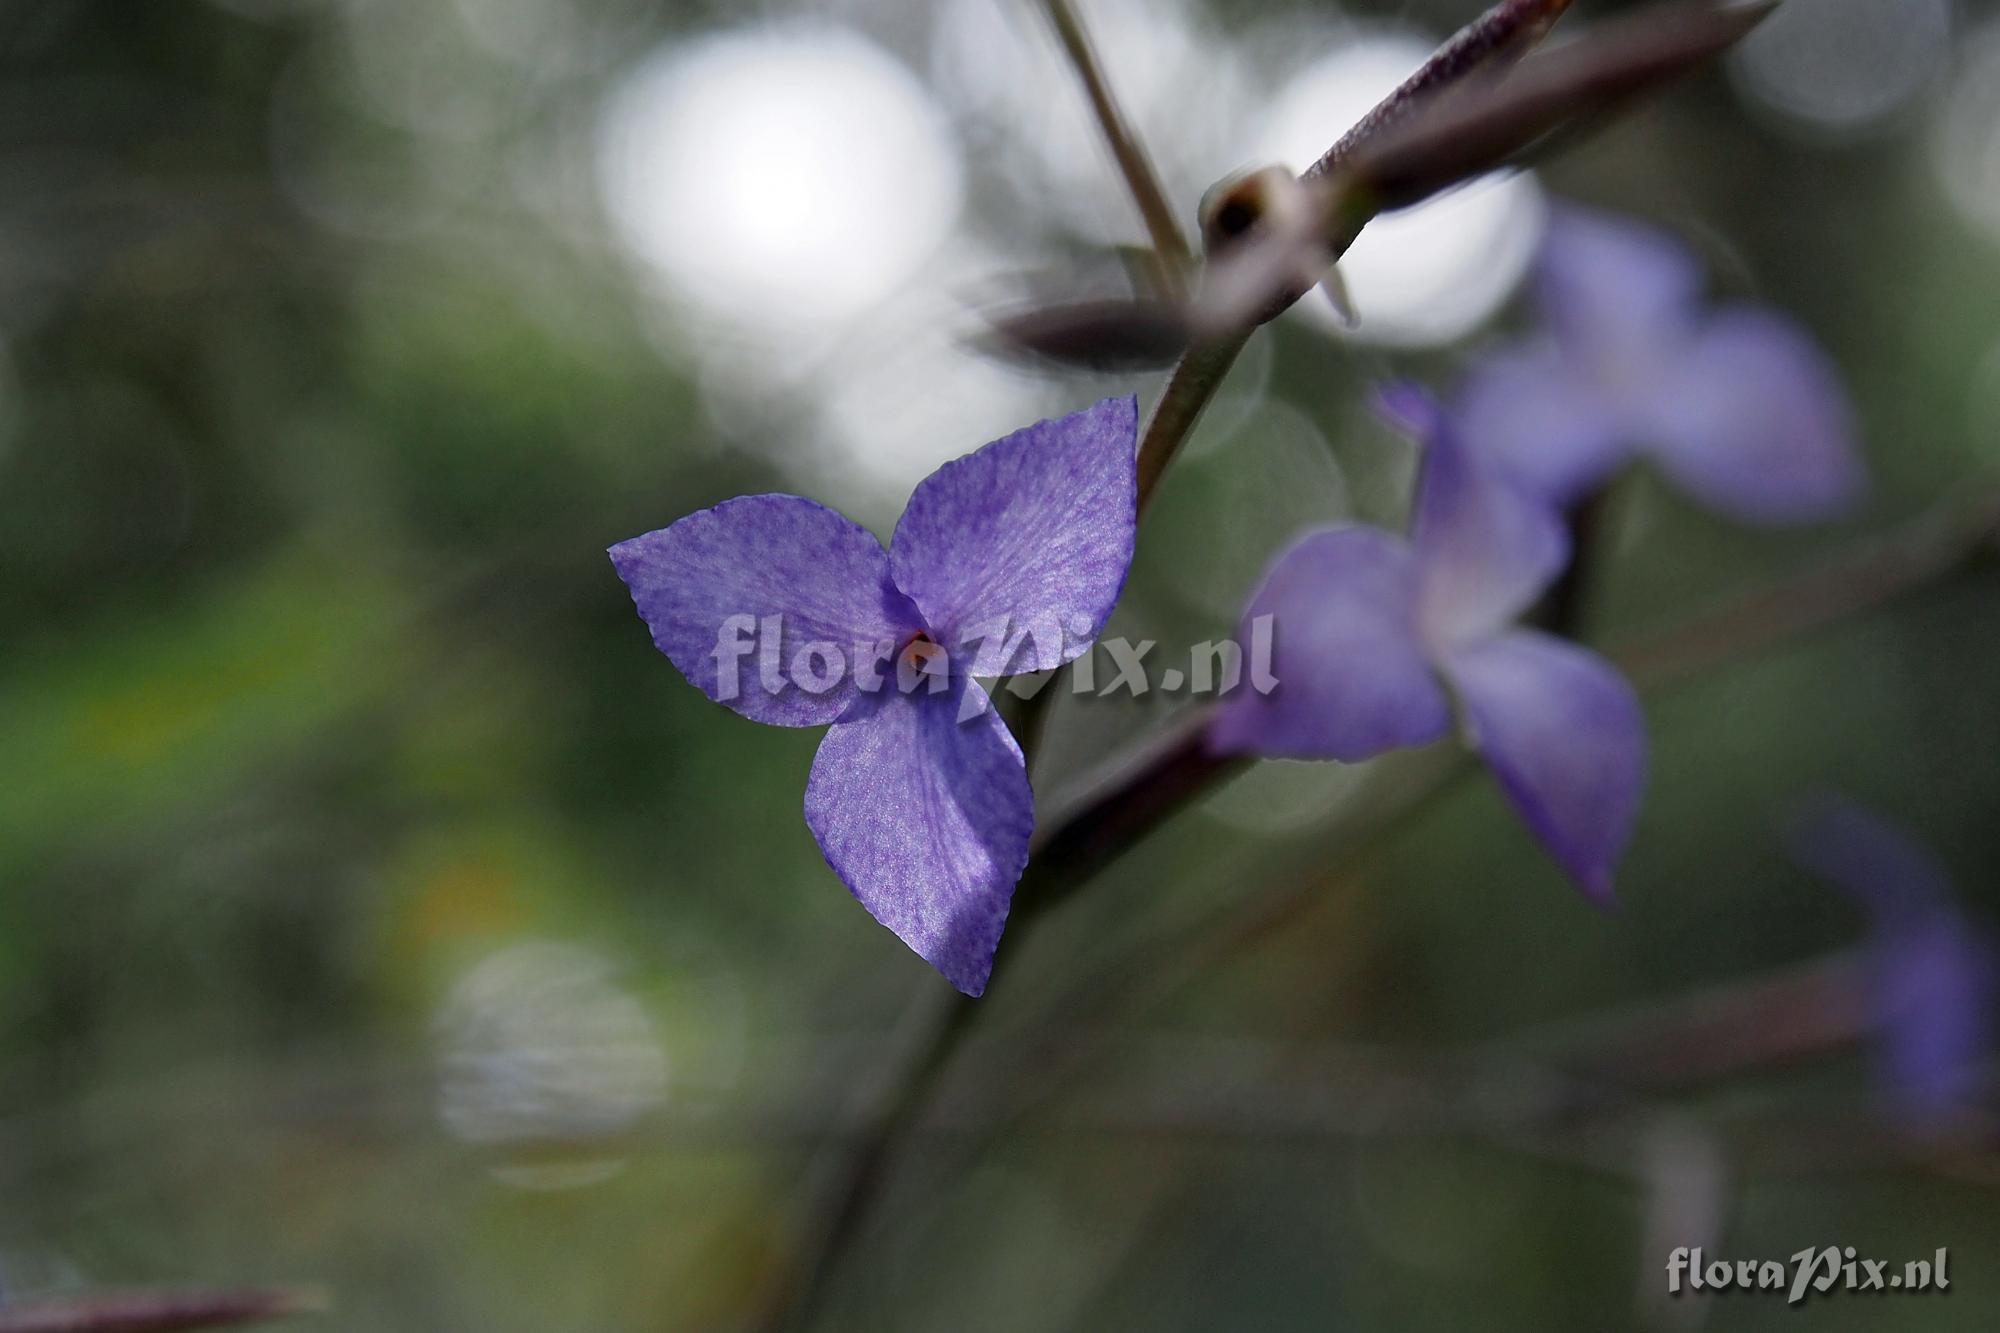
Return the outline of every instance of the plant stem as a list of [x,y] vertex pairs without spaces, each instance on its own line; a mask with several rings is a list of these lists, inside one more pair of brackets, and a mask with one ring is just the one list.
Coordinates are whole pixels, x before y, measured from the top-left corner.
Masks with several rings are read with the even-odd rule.
[[1159,256],[1169,295],[1181,296],[1194,256],[1151,158],[1138,139],[1122,109],[1080,17],[1070,0],[1044,0],[1044,7],[1069,60],[1083,86],[1104,137]]
[[794,1240],[789,1262],[771,1283],[756,1327],[772,1333],[803,1326],[805,1319],[821,1304],[830,1281],[859,1236],[873,1204],[887,1185],[900,1153],[899,1146],[908,1139],[975,1014],[975,1003],[968,996],[927,981],[905,1014],[904,1025],[912,1030],[905,1053],[892,1061],[860,1111],[861,1122],[849,1140],[834,1144],[835,1162],[806,1216],[807,1233]]
[[1991,550],[2000,536],[2000,488],[1989,488],[1967,499],[1938,506],[1890,532],[1868,537],[1803,571],[1723,602],[1661,631],[1638,635],[1612,647],[1609,654],[1642,689],[1669,684],[1838,622],[1931,583]]
[[1138,451],[1138,506],[1142,515],[1167,468],[1213,398],[1253,331],[1249,329],[1197,344],[1177,364],[1147,426]]

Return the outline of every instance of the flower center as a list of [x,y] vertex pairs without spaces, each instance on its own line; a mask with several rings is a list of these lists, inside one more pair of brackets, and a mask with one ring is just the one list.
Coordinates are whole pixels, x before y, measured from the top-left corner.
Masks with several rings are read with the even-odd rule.
[[945,674],[948,669],[948,655],[943,646],[936,642],[927,630],[919,630],[899,647],[896,657],[896,667],[899,677],[909,681],[928,676]]

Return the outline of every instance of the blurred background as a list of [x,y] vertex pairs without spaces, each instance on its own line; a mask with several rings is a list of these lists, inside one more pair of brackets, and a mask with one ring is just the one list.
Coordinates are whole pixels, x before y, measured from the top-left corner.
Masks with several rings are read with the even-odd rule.
[[[798,815],[816,734],[758,727],[706,702],[653,649],[602,549],[740,492],[805,491],[886,534],[911,486],[941,462],[1035,418],[1161,380],[1038,373],[970,350],[980,311],[1094,267],[1141,232],[1041,18],[1026,0],[25,0],[0,6],[0,1287],[13,1298],[133,1282],[324,1282],[341,1330],[728,1329],[754,1308],[913,1001],[945,984],[847,897]],[[1028,939],[1009,939],[981,1024],[819,1320],[839,1329],[1991,1328],[2000,1312],[2000,1180],[1978,1142],[1907,1133],[1841,961],[1870,946],[1864,911],[1786,855],[1786,812],[1813,790],[1848,792],[1936,851],[1972,918],[1993,907],[2000,852],[2000,572],[1974,563],[1813,635],[1731,655],[1648,695],[1654,776],[1613,916],[1585,906],[1482,782],[1457,785],[1363,849],[1353,827],[1383,768],[1264,764],[1186,814]],[[1593,633],[1644,632],[1849,551],[1857,539],[1993,487],[2000,456],[2000,7],[1972,0],[1790,0],[1738,53],[1532,175],[1483,183],[1370,229],[1345,266],[1362,323],[1344,333],[1310,301],[1259,337],[1160,494],[1114,632],[1178,647],[1227,632],[1267,558],[1307,524],[1399,515],[1412,458],[1365,410],[1365,386],[1391,372],[1449,385],[1464,353],[1523,325],[1517,289],[1556,197],[1657,218],[1694,244],[1716,289],[1788,308],[1830,348],[1855,394],[1875,487],[1852,522],[1778,534],[1732,528],[1643,478],[1621,495],[1616,547],[1593,587]],[[1109,72],[1189,215],[1206,184],[1235,167],[1310,161],[1478,4],[1086,0]],[[1752,1259],[1833,1243],[1899,1262],[1951,1247],[1949,1296],[1833,1296],[1802,1315],[1767,1293],[1661,1304],[1668,1250]],[[1160,723],[1174,701],[1060,701],[1036,784],[1044,795]],[[1275,929],[1190,959],[1177,931],[1294,885],[1304,906]],[[1712,1071],[1658,1034],[1720,1014],[1717,1042],[1774,1034],[1775,1055]],[[1576,1090],[1564,1051],[1616,1067],[1635,1028],[1668,1055]]]

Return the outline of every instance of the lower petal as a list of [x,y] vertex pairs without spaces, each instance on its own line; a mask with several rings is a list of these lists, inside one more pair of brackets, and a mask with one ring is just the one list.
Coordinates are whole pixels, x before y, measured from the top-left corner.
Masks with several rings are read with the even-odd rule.
[[1313,532],[1279,556],[1245,613],[1241,637],[1248,655],[1261,640],[1270,642],[1270,681],[1260,683],[1255,669],[1221,702],[1208,741],[1216,751],[1284,758],[1360,761],[1394,748],[1433,742],[1450,731],[1449,703],[1416,638],[1416,567],[1408,546],[1390,534],[1353,525]]
[[814,759],[805,798],[805,818],[831,868],[867,910],[963,992],[977,997],[986,985],[1016,883],[1025,867],[1033,825],[1032,797],[1020,749],[976,684],[953,678],[941,692],[885,690],[828,731]]
[[1462,700],[1472,742],[1533,835],[1589,897],[1609,902],[1614,868],[1630,839],[1644,786],[1646,746],[1642,713],[1634,689],[1603,659],[1564,640],[1534,631],[1515,631],[1452,655],[1447,668]]
[[1766,523],[1802,522],[1833,516],[1852,505],[1865,490],[1866,476],[1855,442],[1851,410],[1836,369],[1800,326],[1771,312],[1743,307],[1718,314],[1704,328],[1648,407],[1646,423],[1660,468],[1701,502],[1743,521]]

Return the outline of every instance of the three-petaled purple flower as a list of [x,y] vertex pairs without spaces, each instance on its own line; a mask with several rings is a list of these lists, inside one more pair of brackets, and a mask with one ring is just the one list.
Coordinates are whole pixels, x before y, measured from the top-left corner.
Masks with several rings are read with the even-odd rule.
[[1974,1091],[1993,1036],[1997,962],[1992,941],[1957,909],[1949,876],[1927,847],[1851,800],[1821,797],[1795,820],[1791,838],[1795,859],[1845,892],[1871,916],[1872,934],[1868,950],[1870,1018],[1877,1034],[1881,1085],[1892,1106],[1913,1120],[1930,1121],[1951,1113]]
[[1645,741],[1642,713],[1633,689],[1605,660],[1564,640],[1510,625],[1560,573],[1569,555],[1569,535],[1556,511],[1463,447],[1452,421],[1422,392],[1400,387],[1383,395],[1386,412],[1419,435],[1426,445],[1409,541],[1372,527],[1352,525],[1316,530],[1277,558],[1244,616],[1274,616],[1276,687],[1268,694],[1238,692],[1221,704],[1208,739],[1218,752],[1357,762],[1398,747],[1430,744],[1451,731],[1455,693],[1467,735],[1534,836],[1589,897],[1607,902],[1614,868],[1630,837],[1644,783]]
[[1584,498],[1634,455],[1646,454],[1673,482],[1703,503],[1745,522],[1803,522],[1836,514],[1857,499],[1866,485],[1848,402],[1835,368],[1802,327],[1775,310],[1745,303],[1702,308],[1702,270],[1688,249],[1654,228],[1568,206],[1553,216],[1539,261],[1535,298],[1546,336],[1497,350],[1476,363],[1454,404],[1468,447],[1495,459],[1511,474],[1561,506]]
[[[1136,400],[1126,397],[1032,426],[942,466],[917,486],[887,548],[853,521],[809,499],[777,493],[737,498],[611,548],[610,556],[659,648],[697,688],[752,720],[780,726],[831,725],[812,764],[805,797],[805,819],[831,868],[867,910],[966,994],[983,992],[1033,831],[1033,801],[1022,752],[973,677],[1053,668],[1085,651],[1118,600],[1133,554],[1136,524]],[[763,636],[755,688],[740,688],[741,631],[755,627]]]

